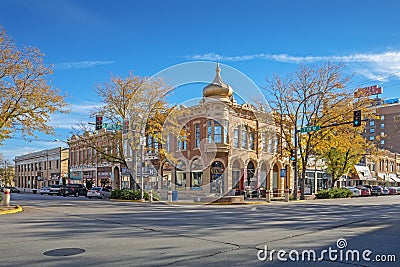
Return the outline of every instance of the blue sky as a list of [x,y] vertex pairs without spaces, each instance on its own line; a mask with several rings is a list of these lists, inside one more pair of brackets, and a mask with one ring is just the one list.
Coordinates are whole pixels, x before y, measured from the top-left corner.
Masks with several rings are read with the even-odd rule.
[[[325,1],[316,0],[236,1],[172,1],[48,0],[1,0],[0,5],[0,23],[20,48],[26,45],[38,47],[45,55],[45,63],[54,65],[54,74],[51,78],[53,86],[68,95],[67,102],[71,104],[72,113],[68,115],[55,115],[52,122],[56,129],[56,136],[40,136],[38,141],[25,142],[16,137],[4,143],[0,151],[9,161],[17,155],[62,145],[51,140],[57,139],[64,140],[70,135],[70,126],[79,121],[90,121],[89,113],[99,102],[93,90],[97,84],[107,80],[112,74],[125,76],[132,70],[135,75],[150,76],[171,66],[195,60],[218,62],[235,68],[245,74],[259,86],[264,86],[266,77],[271,77],[275,73],[283,75],[293,71],[300,64],[316,64],[328,60],[346,63],[348,74],[354,74],[353,88],[378,84],[384,88],[383,98],[399,97],[400,79],[400,24],[398,18],[400,1],[345,0]],[[203,85],[182,89],[175,97],[200,97]],[[235,83],[225,76],[223,67],[221,75],[228,84]],[[209,69],[210,82],[214,75],[214,68]]]

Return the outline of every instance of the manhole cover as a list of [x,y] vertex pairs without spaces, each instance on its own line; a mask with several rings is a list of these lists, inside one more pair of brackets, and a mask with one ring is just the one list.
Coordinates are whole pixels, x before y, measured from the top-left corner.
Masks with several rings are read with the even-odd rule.
[[69,256],[81,254],[85,252],[85,250],[80,248],[58,248],[60,249],[57,249],[46,251],[43,253],[45,256]]

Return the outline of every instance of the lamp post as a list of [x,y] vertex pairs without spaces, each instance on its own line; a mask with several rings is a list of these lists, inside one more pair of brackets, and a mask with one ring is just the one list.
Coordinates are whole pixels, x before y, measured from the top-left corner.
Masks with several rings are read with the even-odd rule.
[[[309,98],[319,94],[322,94],[322,92],[316,92],[304,98],[299,104],[297,108],[295,113],[294,130],[294,142],[295,158],[293,163],[294,167],[294,199],[296,199],[297,201],[298,196],[297,192],[298,188],[298,175],[297,164],[298,158],[297,154],[298,146],[298,140],[297,135],[299,131],[297,127],[297,119],[300,107],[304,104],[304,102],[308,100]],[[304,199],[304,186],[301,186],[301,198]],[[302,181],[303,185],[304,181]]]

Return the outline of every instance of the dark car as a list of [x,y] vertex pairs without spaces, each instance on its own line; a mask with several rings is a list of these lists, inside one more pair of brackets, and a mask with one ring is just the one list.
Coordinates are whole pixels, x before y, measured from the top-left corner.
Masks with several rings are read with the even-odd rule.
[[86,196],[87,192],[87,188],[84,185],[80,184],[68,184],[64,186],[61,186],[61,193],[64,197],[69,196],[71,195],[76,197],[81,196]]
[[1,192],[4,192],[4,189],[10,189],[10,193],[20,193],[20,190],[18,188],[9,186],[5,186],[1,188]]

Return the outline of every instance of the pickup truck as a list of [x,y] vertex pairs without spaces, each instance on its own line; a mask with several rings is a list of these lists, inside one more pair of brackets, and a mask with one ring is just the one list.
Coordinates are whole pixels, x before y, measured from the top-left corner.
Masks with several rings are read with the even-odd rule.
[[87,192],[87,189],[81,184],[68,184],[66,185],[61,187],[61,193],[64,197],[72,195],[76,197],[81,196],[86,196]]
[[61,194],[61,186],[59,185],[50,185],[50,190],[48,194],[51,195],[56,195],[60,196]]

